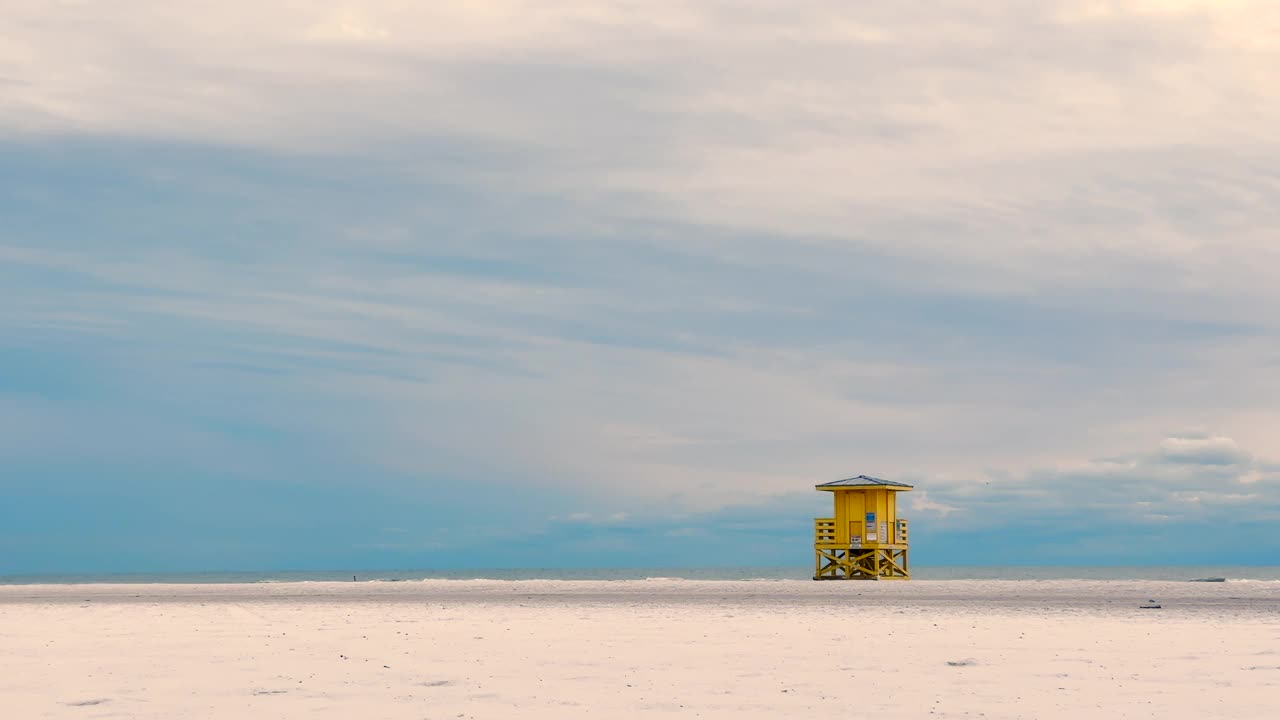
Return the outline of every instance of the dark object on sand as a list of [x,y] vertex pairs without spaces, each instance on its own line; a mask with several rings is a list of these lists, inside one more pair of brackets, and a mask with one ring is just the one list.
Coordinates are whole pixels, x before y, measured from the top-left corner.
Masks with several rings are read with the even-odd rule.
[[1150,601],[1154,604],[1140,605],[1139,608],[1142,609],[1162,609],[1162,606],[1159,604],[1155,604],[1154,601]]
[[1226,578],[1212,577],[1212,578],[1193,579],[1191,582],[1226,582]]

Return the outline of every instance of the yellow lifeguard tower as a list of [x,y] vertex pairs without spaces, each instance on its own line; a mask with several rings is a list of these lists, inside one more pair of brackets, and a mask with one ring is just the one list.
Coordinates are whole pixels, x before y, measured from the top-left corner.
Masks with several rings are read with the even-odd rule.
[[909,579],[908,560],[908,521],[897,516],[896,493],[911,490],[912,486],[862,475],[853,478],[816,485],[816,490],[832,492],[834,502],[834,518],[815,518],[815,580],[842,579]]

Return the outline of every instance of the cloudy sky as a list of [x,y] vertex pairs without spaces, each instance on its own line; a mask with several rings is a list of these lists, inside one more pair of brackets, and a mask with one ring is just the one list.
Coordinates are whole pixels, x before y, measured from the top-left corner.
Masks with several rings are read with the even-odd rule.
[[908,3],[789,2],[784,0],[444,2],[301,0],[0,0],[0,573],[280,568],[809,564],[812,517],[828,512],[813,484],[864,473],[918,485],[910,500],[915,563],[1092,563],[1275,562],[1280,556],[1280,49],[1280,6],[1270,0],[938,0]]

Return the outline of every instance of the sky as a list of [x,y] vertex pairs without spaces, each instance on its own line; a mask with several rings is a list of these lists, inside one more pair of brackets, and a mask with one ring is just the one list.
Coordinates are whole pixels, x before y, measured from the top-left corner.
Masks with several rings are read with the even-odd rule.
[[1269,0],[949,0],[870,4],[773,0],[458,2],[246,0],[0,0],[0,573],[293,569],[809,565],[813,518],[830,512],[815,484],[864,473],[917,486],[905,499],[915,564],[1280,564],[1280,115],[1280,6]]

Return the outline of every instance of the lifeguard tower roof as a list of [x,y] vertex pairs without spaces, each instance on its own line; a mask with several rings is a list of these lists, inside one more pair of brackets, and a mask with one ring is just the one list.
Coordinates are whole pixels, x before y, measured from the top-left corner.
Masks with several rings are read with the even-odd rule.
[[912,489],[913,486],[903,483],[876,478],[864,475],[860,475],[856,477],[821,484],[814,486],[818,489],[855,488],[893,488]]

